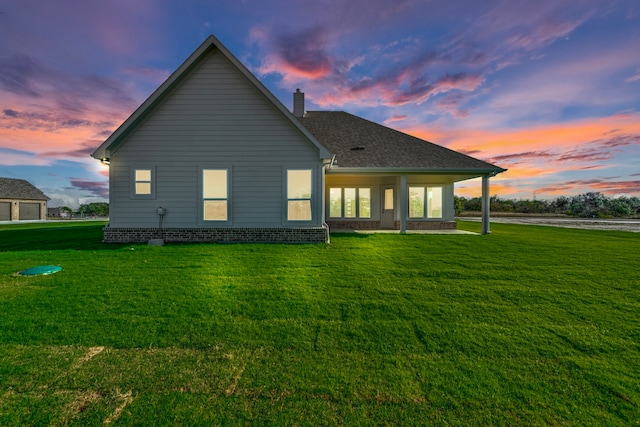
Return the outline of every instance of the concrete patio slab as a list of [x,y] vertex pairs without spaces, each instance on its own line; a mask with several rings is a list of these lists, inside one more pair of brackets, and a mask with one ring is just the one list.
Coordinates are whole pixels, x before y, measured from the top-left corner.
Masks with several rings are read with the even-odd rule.
[[[462,230],[407,230],[405,234],[424,234],[447,235],[480,235],[480,233],[473,232]],[[401,234],[399,230],[387,230],[383,229],[371,230],[357,230],[345,229],[343,230],[330,230],[331,233],[345,233],[368,234]]]

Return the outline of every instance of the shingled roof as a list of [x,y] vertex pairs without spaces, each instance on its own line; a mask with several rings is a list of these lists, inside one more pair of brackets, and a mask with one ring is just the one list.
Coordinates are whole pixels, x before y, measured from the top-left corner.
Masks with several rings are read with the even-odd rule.
[[387,127],[345,112],[335,111],[308,111],[299,120],[313,135],[335,155],[338,168],[346,168],[415,169],[419,171],[437,172],[480,173],[496,174],[506,170],[494,165]]
[[5,178],[0,178],[0,199],[17,199],[40,200],[51,200],[43,192],[25,180],[21,179]]

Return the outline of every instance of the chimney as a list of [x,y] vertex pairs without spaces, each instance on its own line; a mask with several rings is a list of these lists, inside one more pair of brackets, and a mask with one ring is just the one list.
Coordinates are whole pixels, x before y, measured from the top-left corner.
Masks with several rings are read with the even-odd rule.
[[300,118],[303,117],[305,112],[304,99],[304,93],[300,91],[299,87],[293,95],[293,115]]

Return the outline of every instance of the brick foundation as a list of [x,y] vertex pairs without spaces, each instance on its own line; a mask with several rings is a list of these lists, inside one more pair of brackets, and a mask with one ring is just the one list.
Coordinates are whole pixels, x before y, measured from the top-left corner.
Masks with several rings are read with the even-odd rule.
[[[412,222],[407,220],[406,226],[407,230],[453,230],[457,229],[457,223],[454,221],[416,221]],[[396,220],[396,229],[400,229],[400,222]]]
[[168,243],[244,243],[257,242],[280,243],[325,243],[327,235],[327,229],[322,227],[298,228],[164,228],[161,234],[158,228],[117,228],[106,226],[104,230],[104,243],[146,243],[150,240],[161,238]]
[[327,221],[330,230],[371,230],[380,229],[380,221],[352,220],[354,221],[336,220]]
[[[338,220],[332,220],[328,222],[330,230],[374,230],[381,229],[380,221],[370,221],[356,220],[352,221]],[[455,221],[407,221],[406,226],[407,230],[454,230],[458,227]],[[400,222],[396,221],[393,229],[400,230]]]

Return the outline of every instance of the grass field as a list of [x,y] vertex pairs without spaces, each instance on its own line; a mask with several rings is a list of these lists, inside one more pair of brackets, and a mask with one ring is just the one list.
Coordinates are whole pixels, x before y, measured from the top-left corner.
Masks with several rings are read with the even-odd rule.
[[[640,425],[640,234],[495,224],[490,235],[332,235],[332,245],[112,245],[102,245],[101,223],[0,225],[0,425],[332,425]],[[14,273],[39,265],[60,265],[64,270],[50,276],[24,277]],[[459,228],[478,232],[481,224],[461,222]]]

